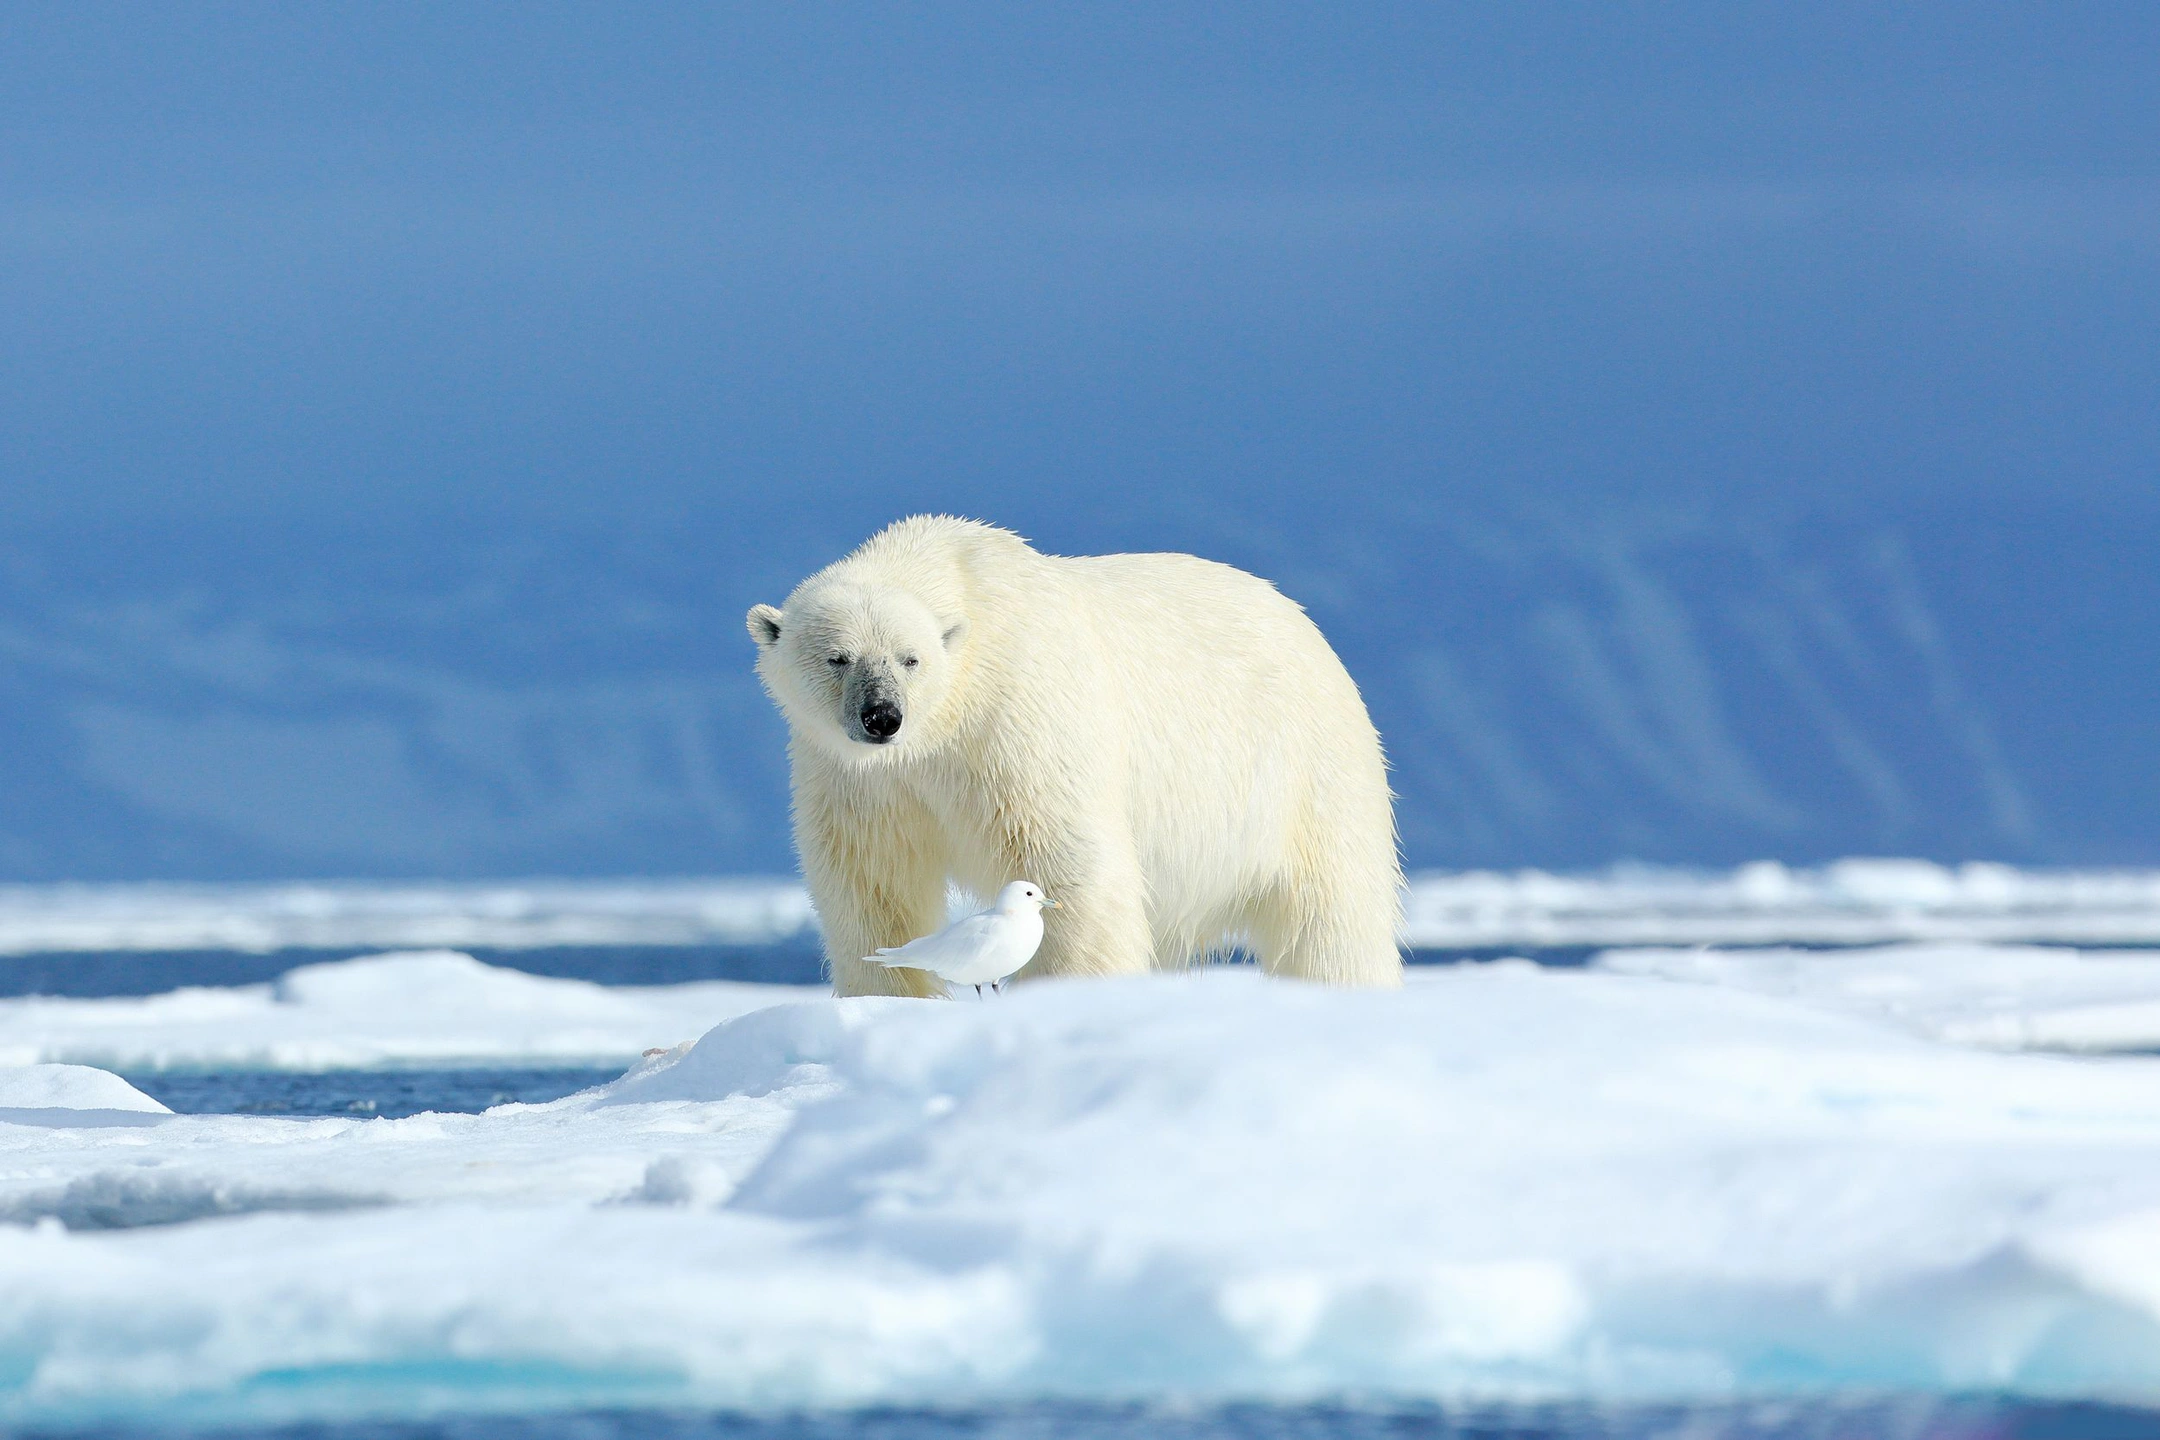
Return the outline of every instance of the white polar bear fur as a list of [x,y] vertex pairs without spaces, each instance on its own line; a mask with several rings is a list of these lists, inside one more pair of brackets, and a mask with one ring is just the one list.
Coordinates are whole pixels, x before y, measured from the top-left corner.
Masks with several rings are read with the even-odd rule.
[[[1062,903],[1024,977],[1126,973],[1185,966],[1230,943],[1248,946],[1268,972],[1339,984],[1399,985],[1400,865],[1381,743],[1351,678],[1305,612],[1266,582],[1227,566],[1182,554],[1047,557],[1005,530],[944,516],[901,520],[796,588],[780,611],[761,604],[748,615],[762,680],[789,722],[795,834],[838,994],[938,994],[934,977],[867,964],[860,958],[936,930],[944,922],[948,881],[986,897],[1014,879],[1032,879]],[[870,744],[866,707],[883,697],[903,713],[890,743]]]

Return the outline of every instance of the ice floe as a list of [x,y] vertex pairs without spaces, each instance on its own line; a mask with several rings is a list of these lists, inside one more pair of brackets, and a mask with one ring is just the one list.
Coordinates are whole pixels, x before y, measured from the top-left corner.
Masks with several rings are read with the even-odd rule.
[[597,1090],[547,1105],[370,1121],[167,1116],[128,1129],[1,1125],[0,1244],[0,1418],[56,1422],[101,1414],[225,1418],[620,1404],[785,1406],[1115,1396],[1699,1399],[1854,1390],[2160,1399],[2160,1059],[2000,1053],[1913,1034],[1906,1020],[1733,985],[1509,962],[1449,968],[1391,995],[1273,984],[1247,971],[1023,986],[994,1004],[812,999],[744,1013]]
[[131,1072],[181,1068],[323,1070],[401,1066],[626,1063],[646,1050],[692,1039],[723,1019],[820,989],[717,981],[646,987],[610,987],[579,980],[535,976],[447,951],[399,953],[298,967],[272,983],[232,988],[189,987],[155,996],[84,999],[41,997],[0,999],[0,1066],[65,1061]]

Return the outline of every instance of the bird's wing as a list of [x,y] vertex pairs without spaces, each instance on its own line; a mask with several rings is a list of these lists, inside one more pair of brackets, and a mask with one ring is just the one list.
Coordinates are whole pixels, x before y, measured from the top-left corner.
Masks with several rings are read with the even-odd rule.
[[942,968],[969,960],[980,954],[996,932],[989,914],[981,914],[961,920],[943,930],[896,947],[882,948],[868,958],[875,963],[914,968]]

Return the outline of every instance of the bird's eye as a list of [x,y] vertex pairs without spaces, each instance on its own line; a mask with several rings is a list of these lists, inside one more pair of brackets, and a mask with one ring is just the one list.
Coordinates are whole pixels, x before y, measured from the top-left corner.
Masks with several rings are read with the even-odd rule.
[[827,663],[835,667],[846,667],[850,662],[850,657],[843,655],[834,655],[829,657]]

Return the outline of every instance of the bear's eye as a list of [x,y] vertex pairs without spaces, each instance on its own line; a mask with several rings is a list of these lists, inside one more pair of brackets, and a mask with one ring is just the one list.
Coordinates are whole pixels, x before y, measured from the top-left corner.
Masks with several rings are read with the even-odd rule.
[[828,656],[827,664],[836,667],[846,667],[850,662],[850,657],[843,655]]
[[916,668],[919,662],[918,657],[911,655],[903,657],[901,662],[904,668]]

